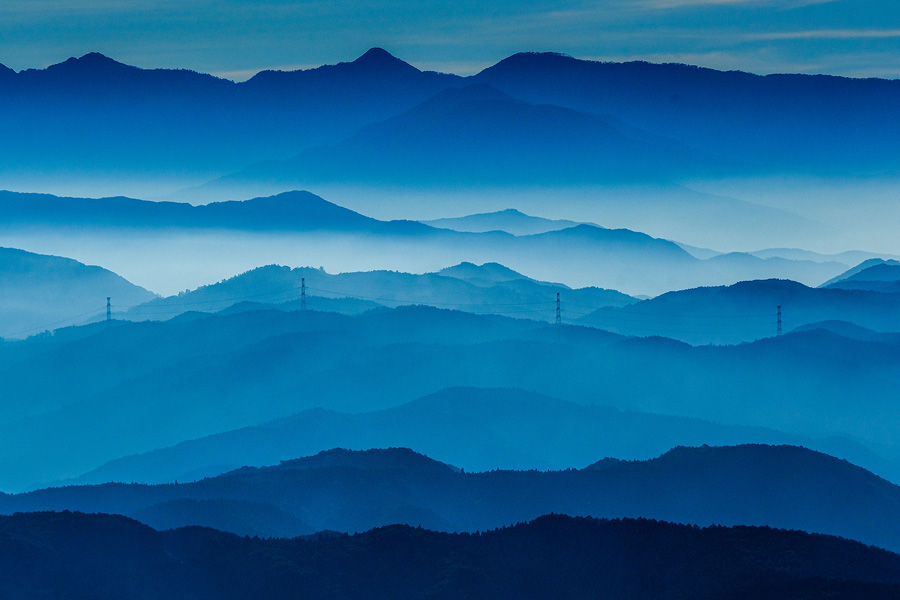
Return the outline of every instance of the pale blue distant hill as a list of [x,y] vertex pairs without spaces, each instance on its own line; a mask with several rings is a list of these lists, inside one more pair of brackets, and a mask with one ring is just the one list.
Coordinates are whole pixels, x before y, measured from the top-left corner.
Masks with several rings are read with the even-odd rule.
[[516,235],[532,235],[576,226],[582,223],[563,219],[548,219],[527,215],[515,209],[510,208],[501,211],[469,215],[461,217],[436,219],[422,222],[433,227],[443,228],[466,232],[477,232],[502,231]]
[[351,414],[315,408],[283,419],[192,440],[142,454],[119,458],[64,484],[99,484],[112,481],[151,483],[187,482],[245,466],[262,466],[335,447],[361,450],[373,447],[411,447],[441,461],[472,471],[583,468],[602,455],[631,460],[652,458],[676,445],[731,445],[741,443],[795,444],[850,458],[856,462],[873,465],[881,473],[900,474],[900,462],[879,459],[871,452],[846,440],[810,438],[759,427],[728,426],[701,420],[573,403],[522,390],[507,389],[450,388],[386,410]]
[[[786,334],[736,346],[693,346],[662,337],[627,338],[597,329],[418,306],[374,310],[354,316],[316,311],[257,310],[210,316],[195,312],[166,322],[114,322],[59,330],[52,336],[0,344],[0,397],[28,400],[0,403],[0,489],[14,490],[78,476],[114,459],[287,417],[316,407],[343,413],[363,413],[390,409],[450,387],[518,388],[576,404],[608,406],[620,411],[663,414],[732,425],[772,429],[807,438],[845,440],[827,448],[883,475],[889,462],[900,460],[893,425],[900,417],[894,386],[900,374],[900,347],[893,338],[855,339],[820,329]],[[622,428],[623,443],[640,443],[642,427]],[[841,289],[816,291],[843,294]]]
[[155,299],[130,309],[124,317],[135,320],[149,319],[162,320],[188,311],[217,312],[242,302],[254,303],[242,309],[276,308],[280,310],[300,310],[302,286],[306,286],[306,306],[311,310],[358,313],[365,309],[406,305],[426,305],[481,314],[496,314],[545,321],[554,320],[556,293],[564,294],[567,302],[587,307],[624,306],[638,300],[617,291],[593,287],[574,289],[562,284],[536,281],[496,263],[481,265],[462,263],[435,273],[415,274],[392,271],[357,272],[330,274],[321,269],[299,268],[271,265],[255,269],[220,282],[168,297]]
[[112,298],[116,314],[154,298],[155,294],[126,280],[112,272],[97,266],[89,266],[68,258],[31,253],[16,249],[0,248],[0,338],[21,338],[69,325],[74,325],[105,318],[107,298]]
[[889,293],[900,293],[900,264],[897,260],[869,259],[820,286],[829,289],[859,290]]
[[695,344],[736,344],[774,336],[777,331],[777,310],[781,306],[783,331],[809,324],[826,321],[844,321],[880,332],[900,332],[900,295],[886,294],[864,289],[812,288],[790,280],[759,280],[742,282],[729,286],[704,287],[672,292],[619,309],[601,309],[581,319],[580,324],[598,327],[628,335],[663,335]]

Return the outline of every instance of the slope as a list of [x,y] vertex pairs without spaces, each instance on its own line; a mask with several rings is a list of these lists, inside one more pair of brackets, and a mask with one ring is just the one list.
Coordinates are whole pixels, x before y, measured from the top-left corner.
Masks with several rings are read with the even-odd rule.
[[[258,268],[218,283],[174,296],[156,299],[128,310],[126,319],[165,319],[190,310],[212,312],[222,310],[241,300],[250,300],[278,308],[298,310],[297,301],[305,284],[307,306],[313,310],[327,310],[338,300],[357,300],[375,306],[426,305],[482,314],[497,314],[541,320],[552,320],[555,295],[559,291],[570,301],[587,307],[623,306],[636,300],[617,291],[594,288],[571,289],[566,285],[536,281],[497,264],[474,265],[464,263],[435,273],[415,274],[392,271],[357,272],[330,274],[321,269],[284,267],[272,265]],[[355,304],[350,303],[347,308],[356,313]]]
[[194,528],[159,533],[126,518],[104,515],[41,513],[17,515],[0,520],[4,534],[0,552],[14,558],[2,564],[3,593],[26,600],[51,596],[65,600],[97,595],[174,600],[193,598],[322,598],[326,600],[392,598],[399,600],[459,598],[461,591],[471,598],[532,599],[603,597],[618,600],[779,597],[850,597],[862,600],[880,600],[897,596],[900,577],[897,555],[837,538],[761,528],[693,528],[646,520],[609,521],[550,515],[529,523],[476,535],[449,535],[401,526],[387,527],[352,536],[320,536],[290,540],[243,539],[213,530]]
[[40,70],[32,69],[8,75],[0,93],[0,109],[8,118],[5,127],[9,142],[0,152],[5,169],[27,173],[83,171],[100,175],[105,171],[154,177],[174,176],[200,179],[235,170],[255,161],[292,155],[302,148],[341,140],[368,123],[399,114],[458,81],[456,76],[421,72],[381,50],[373,49],[354,61],[294,72],[263,72],[246,82],[238,83],[186,70],[144,69],[124,65],[95,52]]
[[[895,550],[900,547],[900,488],[850,463],[794,446],[679,447],[652,460],[631,462],[607,459],[581,470],[462,472],[406,449],[360,451],[334,450],[268,467],[241,469],[193,483],[154,486],[114,484],[54,488],[0,498],[3,513],[43,510],[69,510],[110,512],[135,516],[153,526],[170,527],[197,523],[176,508],[185,501],[230,502],[245,507],[244,517],[252,523],[254,506],[263,505],[296,518],[317,530],[360,531],[394,523],[451,531],[485,530],[528,520],[547,513],[619,518],[648,518],[702,525],[762,525],[836,535]],[[257,520],[269,522],[265,512]]]
[[894,331],[900,315],[900,300],[896,295],[864,290],[852,290],[832,288],[811,288],[789,280],[743,281],[730,286],[708,287],[672,292],[620,309],[601,309],[581,319],[580,323],[630,335],[663,335],[693,343],[733,344],[772,336],[776,334],[777,307],[781,307],[783,328],[791,329],[815,322],[840,320],[878,331]]
[[593,62],[550,53],[520,53],[508,58],[474,76],[472,80],[492,86],[526,102],[551,104],[601,115],[611,114],[634,126],[745,165],[744,172],[794,172],[819,173],[832,176],[838,173],[896,172],[900,157],[892,141],[900,131],[900,120],[890,108],[900,97],[900,85],[897,81],[801,75],[778,75],[760,76],[739,72],[725,72],[679,64]]
[[[370,448],[411,447],[436,459],[474,472],[495,469],[561,469],[583,466],[603,455],[632,459],[648,459],[678,445],[761,443],[802,445],[828,453],[837,453],[857,463],[878,464],[878,459],[867,449],[833,439],[811,439],[760,428],[718,425],[707,421],[631,411],[620,411],[605,406],[576,404],[521,390],[504,389],[450,388],[393,408],[354,415],[315,408],[287,418],[185,442],[143,454],[120,458],[64,484],[97,484],[113,481],[160,483],[197,480],[243,466],[260,466],[337,447],[359,450]],[[896,465],[892,467],[885,461],[877,466],[883,472],[900,473]]]
[[445,218],[423,221],[425,224],[435,227],[467,232],[503,231],[515,235],[531,235],[577,226],[578,222],[561,219],[548,219],[527,215],[515,209],[511,208],[490,213],[482,213],[453,218]]
[[[855,340],[821,330],[793,333],[740,346],[694,347],[662,338],[630,339],[592,329],[421,307],[378,310],[352,317],[314,311],[250,311],[214,316],[191,314],[166,322],[123,323],[59,331],[54,336],[0,345],[3,369],[0,378],[0,484],[7,491],[80,475],[114,459],[285,417],[316,407],[354,413],[389,409],[450,387],[519,388],[580,404],[701,419],[724,424],[762,427],[813,438],[838,437],[850,445],[836,455],[853,456],[865,467],[896,478],[877,457],[900,461],[895,432],[900,415],[895,383],[900,374],[900,347],[893,340]],[[875,453],[867,459],[859,450],[859,443]]]
[[78,324],[102,318],[106,308],[107,297],[113,298],[117,312],[153,299],[154,294],[101,267],[86,265],[71,259],[37,254],[9,248],[0,248],[0,338],[19,338],[64,325]]
[[514,184],[519,185],[668,180],[677,175],[720,172],[718,162],[671,141],[631,130],[609,119],[547,105],[534,105],[522,102],[481,84],[463,88],[446,90],[411,110],[380,123],[370,125],[338,145],[307,150],[289,160],[253,165],[222,182],[265,181],[304,185],[327,182],[360,182],[384,184],[427,185]]

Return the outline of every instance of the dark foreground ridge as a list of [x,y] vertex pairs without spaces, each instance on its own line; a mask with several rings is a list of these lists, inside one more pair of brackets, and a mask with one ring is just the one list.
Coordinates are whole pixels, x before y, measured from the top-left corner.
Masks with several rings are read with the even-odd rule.
[[209,529],[187,528],[161,533],[123,517],[64,512],[19,514],[0,518],[0,595],[9,598],[137,598],[146,599],[315,598],[319,599],[516,598],[694,599],[699,598],[895,598],[900,596],[900,556],[839,538],[766,528],[699,528],[646,520],[600,520],[549,515],[529,523],[478,534],[444,534],[397,524],[352,536],[320,535],[290,540],[243,538]]
[[111,484],[50,488],[20,495],[0,496],[0,513],[61,510],[123,514],[160,530],[195,525],[246,535],[292,537],[327,530],[350,533],[398,523],[440,531],[481,531],[528,520],[550,513],[611,518],[650,518],[687,524],[768,526],[840,536],[896,551],[900,549],[900,488],[850,463],[796,446],[747,445],[731,447],[676,448],[653,460],[634,462],[606,459],[581,470],[464,472],[405,448],[353,451],[337,449],[263,468],[244,468],[193,483],[155,485]]

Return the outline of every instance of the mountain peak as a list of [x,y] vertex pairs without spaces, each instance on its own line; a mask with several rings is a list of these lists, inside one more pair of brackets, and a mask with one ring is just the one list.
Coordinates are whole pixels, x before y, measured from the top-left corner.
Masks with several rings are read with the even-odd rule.
[[77,73],[95,73],[126,69],[133,70],[137,70],[137,67],[126,65],[97,52],[91,52],[78,58],[72,57],[63,62],[48,67],[48,71],[50,70]]
[[506,58],[492,66],[487,68],[483,72],[511,70],[516,70],[522,68],[547,70],[555,68],[562,64],[578,63],[579,61],[571,56],[565,54],[554,52],[520,52]]
[[198,208],[210,215],[243,207],[248,210],[243,213],[243,222],[246,227],[257,221],[268,226],[276,219],[282,224],[292,223],[296,226],[311,229],[371,225],[379,222],[376,220],[330,202],[310,192],[294,190],[267,197],[260,197],[242,201],[214,202]]
[[350,64],[371,69],[386,70],[384,69],[399,70],[414,72],[419,72],[416,68],[381,48],[375,47],[365,52],[364,54]]
[[479,265],[469,262],[462,262],[460,264],[442,269],[437,273],[443,276],[451,277],[465,280],[474,279],[472,278],[496,282],[524,279],[529,279],[529,278],[501,264],[494,262],[490,262]]
[[303,471],[313,469],[344,468],[352,468],[369,471],[378,470],[436,470],[440,472],[456,472],[455,468],[416,452],[408,448],[380,448],[365,450],[352,450],[340,448],[322,451],[313,456],[284,461],[275,466],[258,468],[246,467],[230,472],[231,475],[244,474],[249,472],[278,470],[285,471]]

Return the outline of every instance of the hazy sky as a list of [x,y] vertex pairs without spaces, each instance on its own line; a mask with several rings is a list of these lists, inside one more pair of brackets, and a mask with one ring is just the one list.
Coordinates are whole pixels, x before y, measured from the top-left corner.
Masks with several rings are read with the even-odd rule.
[[834,73],[855,76],[900,77],[900,1],[891,0],[302,0],[5,0],[0,3],[0,63],[17,70],[44,66],[95,50],[136,66],[188,68],[240,79],[264,68],[291,69],[352,60],[373,45],[383,47],[417,67],[468,74],[518,51],[559,51],[579,57],[606,60],[644,59],[658,62],[673,61],[763,73],[774,72]]

